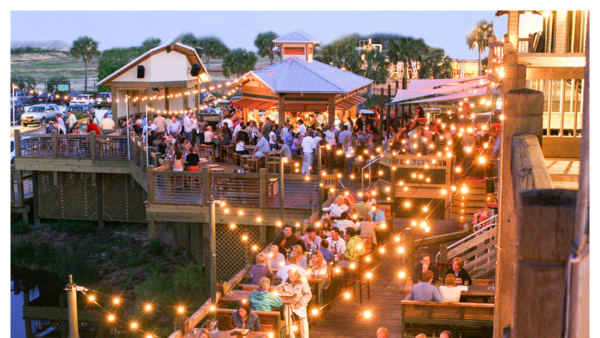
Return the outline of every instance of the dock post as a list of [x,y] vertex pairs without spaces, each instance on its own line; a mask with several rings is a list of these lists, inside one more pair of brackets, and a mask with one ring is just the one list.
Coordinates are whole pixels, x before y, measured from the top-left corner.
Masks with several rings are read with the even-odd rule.
[[79,338],[78,327],[77,304],[77,288],[76,284],[74,284],[72,279],[72,275],[69,275],[69,283],[66,287],[68,302],[68,310],[69,326],[69,330],[70,338]]

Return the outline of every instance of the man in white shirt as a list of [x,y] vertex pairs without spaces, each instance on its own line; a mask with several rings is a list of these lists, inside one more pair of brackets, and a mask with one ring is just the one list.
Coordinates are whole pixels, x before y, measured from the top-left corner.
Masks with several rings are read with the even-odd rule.
[[70,132],[73,126],[77,121],[77,119],[70,109],[67,109],[67,113],[68,117],[67,122],[68,128],[67,133]]
[[321,114],[319,113],[315,113],[316,115],[316,121],[317,125],[319,125],[320,126],[323,122],[323,118]]
[[354,222],[350,220],[349,221],[348,213],[344,211],[341,215],[341,219],[337,221],[336,226],[339,230],[340,232],[345,233],[346,229],[346,228],[350,227],[356,230],[356,227]]
[[191,142],[193,125],[191,117],[189,116],[193,113],[189,112],[184,115],[183,120],[183,137],[189,141]]
[[[143,140],[146,141],[148,136],[152,130],[156,131],[157,130],[157,126],[151,122],[153,121],[149,119],[147,125],[143,127]],[[104,130],[103,133],[104,135]]]
[[257,147],[254,150],[252,155],[254,155],[260,158],[265,157],[267,153],[271,151],[269,143],[262,133],[258,132],[260,133],[258,135],[259,139],[257,143]]
[[345,253],[346,249],[346,244],[344,240],[344,239],[339,236],[340,231],[338,227],[333,227],[331,230],[331,237],[328,237],[327,240],[329,243],[329,251],[333,252],[335,254],[340,255]]
[[162,132],[166,131],[167,123],[166,119],[160,114],[162,113],[158,113],[156,118],[153,121],[157,128],[157,132]]
[[245,124],[243,116],[241,119],[240,117],[240,123],[237,124],[232,135],[232,141],[235,140],[236,137],[238,132],[241,130],[242,126],[243,125]]
[[103,135],[109,134],[113,132],[114,130],[114,123],[113,119],[108,117],[108,114],[105,114],[104,117],[100,123],[99,127]]
[[[310,167],[313,161],[314,143],[313,133],[311,129],[303,139],[301,145],[303,149],[303,161],[301,170],[301,174],[306,175],[310,175]],[[300,125],[303,126],[303,124]]]
[[332,146],[335,146],[336,144],[336,139],[335,134],[336,136],[335,129],[335,125],[332,124],[326,132],[325,130],[325,138],[328,143]]
[[299,126],[298,128],[298,132],[303,136],[305,136],[306,132],[306,127],[302,119],[298,119]]
[[315,149],[315,153],[320,141],[322,140],[321,133],[317,131],[318,132],[315,132],[314,142],[314,146],[313,149]]
[[293,254],[289,254],[291,255],[288,258],[288,264],[280,268],[277,272],[277,276],[281,278],[282,282],[286,281],[288,277],[288,271],[293,268],[297,270],[302,277],[307,277],[308,273],[305,269],[300,266],[297,265],[300,259],[300,258]]

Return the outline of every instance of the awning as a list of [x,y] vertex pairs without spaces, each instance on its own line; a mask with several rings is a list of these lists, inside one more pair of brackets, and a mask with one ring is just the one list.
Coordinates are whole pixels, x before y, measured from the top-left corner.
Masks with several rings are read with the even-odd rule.
[[[390,103],[404,103],[403,101],[440,94],[447,94],[459,91],[464,92],[470,90],[487,86],[488,81],[486,77],[476,77],[478,78],[460,79],[449,79],[427,80],[419,80],[422,81],[426,81],[428,84],[418,84],[413,87],[412,85],[406,90],[398,90],[394,98]],[[423,89],[413,89],[414,87],[419,88],[424,86],[429,86],[429,88]],[[433,89],[431,86],[442,86],[442,87]],[[409,104],[413,102],[405,102]],[[448,81],[453,80],[454,82]]]
[[320,112],[325,111],[329,108],[327,103],[316,103],[318,104],[312,103],[298,103],[294,102],[296,103],[286,103],[284,109],[287,112],[312,112],[318,111]]
[[[487,94],[487,87],[481,87],[483,88],[478,88],[463,92],[446,95],[439,96],[427,99],[420,100],[416,101],[411,101],[410,104],[419,103],[435,102],[446,101],[450,101],[473,97]],[[498,85],[496,84],[492,88],[492,92]]]
[[353,95],[337,103],[336,104],[336,109],[345,110],[347,110],[361,103],[366,101],[366,99],[361,96],[357,95]]
[[250,109],[254,109],[263,110],[270,109],[274,108],[277,104],[276,102],[259,100],[247,99],[242,98],[242,99],[231,101],[232,105],[235,107]]

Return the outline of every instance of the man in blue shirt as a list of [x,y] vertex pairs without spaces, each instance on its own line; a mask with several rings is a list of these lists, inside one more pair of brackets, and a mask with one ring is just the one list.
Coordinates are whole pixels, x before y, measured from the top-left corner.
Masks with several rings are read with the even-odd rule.
[[338,138],[338,145],[342,145],[344,141],[344,139],[347,135],[350,138],[352,134],[348,131],[348,127],[347,125],[343,125],[340,127],[344,129],[339,133]]
[[329,263],[333,261],[334,259],[334,255],[333,253],[329,251],[329,243],[327,240],[323,240],[322,242],[321,240],[321,247],[319,250],[322,254],[325,260]]
[[294,137],[293,130],[293,126],[290,126],[287,133],[284,135],[283,139],[285,144],[291,149],[291,148],[293,144]]
[[262,133],[259,132],[258,135],[259,139],[257,143],[257,147],[254,150],[253,155],[254,155],[260,158],[265,157],[267,153],[271,151],[269,144],[269,143]]
[[[384,222],[385,220],[385,213],[377,208],[377,204],[376,203],[371,206],[371,211],[368,212],[369,216],[370,216],[372,221],[376,223]],[[375,211],[375,212],[373,211],[374,209]]]
[[441,295],[437,287],[431,284],[433,280],[433,272],[428,270],[422,274],[422,282],[414,285],[411,292],[407,298],[409,300],[419,301],[424,302],[430,302],[435,301],[439,304],[442,300]]

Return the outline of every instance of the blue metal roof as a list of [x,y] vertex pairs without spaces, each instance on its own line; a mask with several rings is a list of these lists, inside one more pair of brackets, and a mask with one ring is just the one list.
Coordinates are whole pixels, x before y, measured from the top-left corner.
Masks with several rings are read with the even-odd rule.
[[269,87],[277,93],[320,93],[345,94],[371,84],[373,80],[340,69],[314,60],[311,63],[292,57],[278,63],[258,71],[251,71],[254,75],[258,77]]
[[302,31],[298,30],[279,38],[272,40],[275,43],[309,43],[318,44],[321,42],[312,36]]

